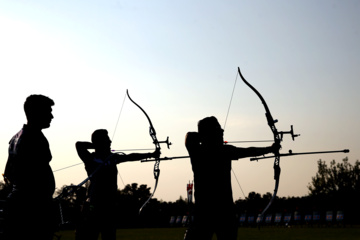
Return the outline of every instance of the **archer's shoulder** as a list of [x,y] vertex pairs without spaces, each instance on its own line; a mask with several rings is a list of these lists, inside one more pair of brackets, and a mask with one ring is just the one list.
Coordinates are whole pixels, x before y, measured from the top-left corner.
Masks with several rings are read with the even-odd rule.
[[185,145],[187,148],[197,146],[200,144],[200,140],[198,132],[188,132],[185,137]]

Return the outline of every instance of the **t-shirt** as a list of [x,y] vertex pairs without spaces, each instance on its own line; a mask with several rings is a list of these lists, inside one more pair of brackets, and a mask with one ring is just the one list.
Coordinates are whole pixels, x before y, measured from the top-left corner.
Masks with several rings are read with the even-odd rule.
[[92,204],[103,203],[103,202],[111,204],[115,201],[117,189],[117,167],[115,163],[103,165],[103,161],[107,160],[107,156],[99,156],[95,152],[82,159],[83,163],[84,162],[88,177],[96,171],[90,180],[90,184],[88,192],[88,196]]
[[227,207],[232,208],[233,206],[233,202],[231,182],[231,161],[237,159],[235,152],[236,147],[229,145],[224,145],[216,149],[208,149],[200,145],[195,146],[188,146],[189,155],[191,160],[192,168],[194,175],[194,188],[195,204],[197,208],[212,209],[223,209]]
[[51,199],[55,189],[55,179],[50,164],[52,157],[48,142],[46,138],[40,130],[35,130],[26,125],[24,125],[22,129],[9,141],[9,155],[5,170],[5,176],[11,183],[13,187],[10,197],[15,198],[21,198],[26,197],[27,201],[31,201],[32,196],[36,196],[36,201],[43,199]]

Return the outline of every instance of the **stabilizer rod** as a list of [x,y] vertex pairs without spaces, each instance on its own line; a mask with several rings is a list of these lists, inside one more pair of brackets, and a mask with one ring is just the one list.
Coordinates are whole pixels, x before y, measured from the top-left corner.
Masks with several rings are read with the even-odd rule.
[[[326,151],[310,152],[292,153],[291,149],[290,151],[289,149],[289,153],[285,154],[280,154],[281,157],[291,156],[300,155],[320,154],[335,153],[347,153],[351,151],[348,149],[344,149],[344,150]],[[250,161],[257,161],[263,159],[272,158],[276,156],[265,156],[257,158],[259,157],[250,158]]]

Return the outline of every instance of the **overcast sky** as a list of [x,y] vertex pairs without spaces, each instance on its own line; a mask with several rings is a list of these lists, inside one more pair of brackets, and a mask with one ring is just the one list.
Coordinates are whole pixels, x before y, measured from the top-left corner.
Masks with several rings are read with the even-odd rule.
[[[355,0],[243,1],[126,1],[40,1],[19,1],[1,0],[0,5],[0,69],[1,88],[0,169],[6,166],[8,141],[26,122],[22,105],[29,94],[43,94],[55,100],[53,123],[50,128],[43,131],[49,141],[53,157],[51,165],[54,170],[81,163],[75,149],[75,141],[89,141],[92,132],[99,128],[107,129],[113,141],[113,149],[155,148],[148,133],[149,124],[143,113],[125,97],[127,88],[132,98],[149,114],[160,141],[168,136],[173,144],[169,150],[162,145],[162,156],[185,156],[184,138],[187,131],[197,131],[197,121],[208,116],[216,116],[224,128],[235,80],[237,80],[231,106],[225,128],[225,139],[229,141],[274,139],[267,125],[263,106],[254,92],[237,77],[237,67],[241,68],[243,75],[263,96],[268,104],[274,118],[279,120],[277,127],[279,131],[288,131],[293,124],[294,131],[302,135],[293,142],[289,136],[284,136],[282,153],[291,149],[295,152],[350,149],[350,153],[311,155],[282,158],[278,196],[302,196],[308,193],[307,186],[317,171],[317,161],[321,159],[329,162],[334,159],[339,162],[347,156],[352,165],[359,159],[359,129],[360,21],[360,2]],[[186,197],[186,184],[193,179],[189,158],[162,162],[159,183],[155,198],[173,202],[181,196]],[[233,162],[233,169],[246,195],[252,191],[264,194],[274,190],[273,159],[250,162],[248,158]],[[122,180],[118,180],[119,187],[136,182],[154,188],[153,163],[139,163],[121,163],[118,168]],[[83,165],[55,172],[57,188],[70,184],[78,184],[87,177]],[[233,199],[245,198],[233,177]],[[257,146],[269,146],[269,143],[235,144],[240,147]],[[122,104],[123,108],[116,127]]]

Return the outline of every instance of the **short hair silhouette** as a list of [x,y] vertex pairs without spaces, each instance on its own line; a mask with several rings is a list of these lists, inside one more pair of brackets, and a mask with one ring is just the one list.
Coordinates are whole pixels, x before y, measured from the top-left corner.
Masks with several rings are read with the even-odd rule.
[[96,145],[101,144],[101,142],[105,139],[103,138],[108,136],[108,131],[105,129],[97,129],[99,130],[95,130],[92,135],[91,138],[92,143]]
[[52,106],[54,105],[54,101],[48,97],[47,96],[39,95],[31,95],[29,96],[28,96],[24,104],[24,109],[27,119],[30,119],[35,116],[44,111],[48,110]]

